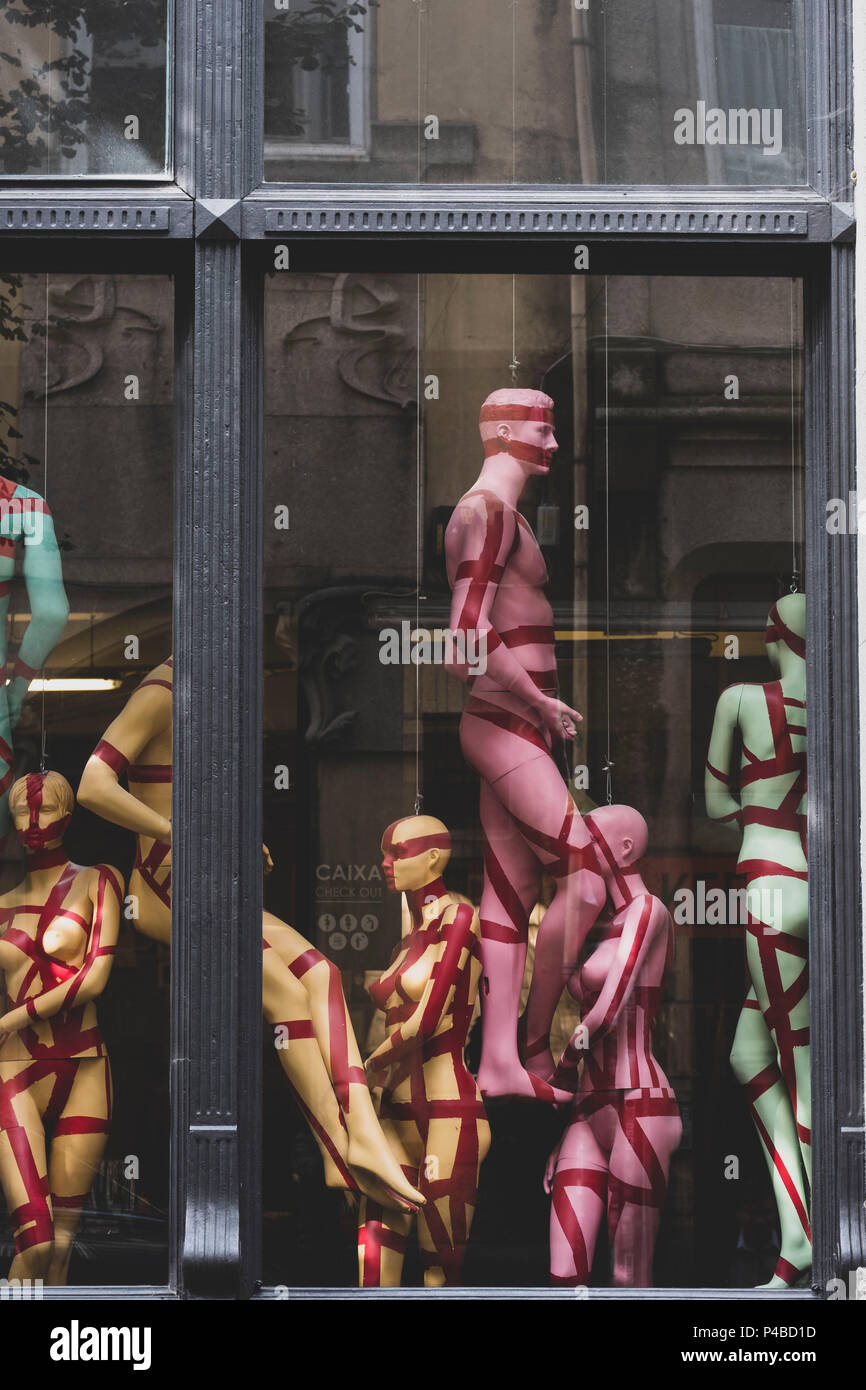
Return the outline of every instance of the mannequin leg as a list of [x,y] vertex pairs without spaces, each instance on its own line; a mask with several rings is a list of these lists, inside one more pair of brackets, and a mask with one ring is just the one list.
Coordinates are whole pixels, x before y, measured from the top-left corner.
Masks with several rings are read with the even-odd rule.
[[516,825],[528,847],[555,880],[556,891],[539,929],[527,1010],[527,1056],[529,1069],[547,1081],[554,1073],[554,1064],[549,1049],[549,1032],[555,1009],[578,959],[583,943],[606,900],[605,880],[596,870],[595,850],[590,835],[550,754],[543,754],[503,775],[494,785],[495,794]]
[[108,1058],[84,1060],[76,1064],[76,1075],[52,1139],[49,1158],[49,1183],[54,1214],[54,1247],[47,1280],[50,1284],[65,1285],[75,1237],[83,1208],[102,1160],[108,1137],[112,1102],[112,1082]]
[[613,1284],[618,1287],[653,1288],[653,1258],[666,1192],[671,1158],[682,1138],[682,1126],[674,1098],[625,1097],[622,1104],[619,1129],[611,1151],[608,1226],[613,1265]]
[[421,1196],[401,1171],[381,1131],[344,998],[340,971],[293,929],[266,912],[263,923],[264,940],[270,948],[263,951],[263,1010],[267,1021],[283,1028],[276,1038],[278,1057],[298,1098],[323,1157],[327,1185],[364,1191],[378,1202],[388,1207],[420,1204]]
[[518,1055],[517,1028],[520,994],[526,957],[529,916],[540,890],[540,866],[493,790],[483,779],[480,794],[480,815],[484,844],[484,883],[480,912],[483,977],[481,987],[483,1030],[479,1085],[483,1095],[535,1094]]
[[288,970],[275,950],[263,950],[263,1016],[274,1029],[274,1044],[277,1057],[322,1156],[326,1186],[357,1191],[358,1185],[349,1172],[347,1161],[348,1141],[341,1112],[310,1020],[307,995],[302,985]]
[[131,919],[131,924],[135,930],[152,939],[168,945],[171,941],[171,910],[144,880],[137,869],[133,869],[129,882],[129,895],[137,899],[137,913]]
[[53,1247],[53,1213],[48,1191],[46,1144],[40,1108],[27,1084],[35,1069],[24,1062],[16,1075],[6,1074],[0,1084],[0,1178],[15,1237],[16,1254],[10,1267],[8,1277],[20,1279],[47,1279]]
[[[796,1125],[790,1099],[779,1068],[776,1046],[766,1025],[752,986],[740,1016],[731,1053],[731,1065],[738,1080],[745,1086],[752,1116],[767,1164],[779,1216],[782,1239],[782,1256],[795,1271],[806,1269],[811,1265],[811,1234]],[[776,1273],[767,1287],[783,1287],[792,1280]]]
[[589,1118],[581,1116],[572,1121],[562,1141],[553,1184],[550,1220],[550,1264],[552,1284],[584,1287],[589,1285],[599,1227],[606,1204],[608,1157],[596,1138]]
[[486,1119],[468,1112],[465,1117],[452,1119],[434,1118],[429,1121],[423,1162],[419,1174],[419,1186],[427,1202],[418,1217],[418,1241],[425,1267],[424,1282],[426,1287],[459,1286],[472,1222],[476,1206],[480,1168],[490,1148],[490,1128]]
[[[414,1219],[412,1214],[385,1209],[378,1203],[365,1195],[361,1200],[358,1231],[359,1287],[400,1287],[406,1242]],[[420,1151],[420,1140],[414,1125],[396,1124],[385,1117],[380,1124],[394,1161],[414,1184],[418,1181],[418,1155]],[[402,1136],[406,1136],[414,1158],[410,1156]]]

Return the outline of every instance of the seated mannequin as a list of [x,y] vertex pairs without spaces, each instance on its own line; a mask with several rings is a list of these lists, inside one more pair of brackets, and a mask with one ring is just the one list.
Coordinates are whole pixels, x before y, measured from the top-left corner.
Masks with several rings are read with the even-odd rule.
[[[263,1015],[275,1030],[276,1053],[322,1156],[327,1186],[365,1192],[387,1206],[411,1211],[424,1200],[394,1160],[379,1127],[343,994],[340,970],[292,928],[267,911],[263,915]],[[137,853],[129,889],[139,902],[134,927],[158,941],[169,942],[171,933],[172,659],[168,658],[139,685],[87,763],[79,789],[80,802],[106,819],[137,833]],[[125,774],[130,790],[119,784]]]
[[553,1194],[550,1223],[552,1283],[588,1286],[600,1220],[606,1214],[615,1286],[652,1287],[653,1254],[666,1192],[671,1157],[680,1142],[682,1128],[675,1095],[652,1050],[652,1028],[662,1000],[663,979],[673,951],[673,923],[664,903],[649,893],[636,866],[646,849],[647,825],[639,813],[627,806],[602,806],[584,818],[597,844],[610,899],[609,909],[591,931],[585,953],[569,981],[569,992],[581,1003],[582,1019],[563,1055],[554,1079],[566,1085],[583,1058],[583,1067],[568,1127],[548,1163],[545,1188]]

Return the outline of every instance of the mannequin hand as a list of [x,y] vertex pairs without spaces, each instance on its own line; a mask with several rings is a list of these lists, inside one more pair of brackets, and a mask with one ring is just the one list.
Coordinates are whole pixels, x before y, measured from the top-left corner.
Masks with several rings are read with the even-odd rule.
[[10,727],[14,730],[20,721],[23,703],[29,687],[29,679],[22,677],[15,677],[7,682],[6,687]]
[[172,841],[172,832],[170,820],[166,819],[164,822],[164,828],[160,837],[165,843],[171,845]]
[[263,844],[262,846],[263,858],[263,872],[266,877],[274,870],[274,863],[268,847]]
[[552,1192],[556,1169],[560,1152],[561,1142],[552,1151],[547,1160],[543,1182],[545,1192],[549,1194]]
[[583,721],[582,715],[557,698],[546,696],[542,701],[539,708],[546,727],[558,738],[565,741],[571,740],[575,737],[577,724]]

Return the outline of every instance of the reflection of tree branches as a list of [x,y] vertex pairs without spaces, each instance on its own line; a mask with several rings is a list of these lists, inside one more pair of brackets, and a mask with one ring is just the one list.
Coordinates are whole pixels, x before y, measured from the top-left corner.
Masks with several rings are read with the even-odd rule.
[[[15,54],[0,50],[0,61],[7,69],[0,80],[0,166],[7,175],[29,172],[50,153],[46,137],[55,138],[61,155],[71,159],[87,138],[81,127],[91,113],[87,102],[91,58],[75,46],[62,56],[33,66],[20,46]],[[74,45],[85,31],[98,36],[101,57],[129,57],[129,52],[165,43],[166,0],[67,0],[60,6],[53,0],[14,0],[3,8],[5,24],[30,29],[45,28],[67,44]],[[11,69],[19,69],[21,76],[17,86]]]
[[[289,79],[293,68],[309,71],[336,72],[348,65],[354,66],[354,60],[340,40],[350,32],[363,33],[363,27],[357,20],[378,5],[380,0],[367,0],[366,4],[357,3],[339,4],[334,0],[311,0],[303,10],[281,12],[268,21],[267,56],[269,68]],[[279,113],[280,124],[285,123],[285,133],[291,136],[302,136],[305,132],[305,112],[301,107],[285,110],[282,94],[266,97],[266,108]]]
[[[18,407],[4,399],[0,399],[0,474],[17,483],[28,484],[31,468],[39,465],[39,460],[33,456],[25,453],[19,457],[12,449],[12,443],[24,437],[17,427]],[[19,300],[18,296],[23,288],[23,277],[12,274],[0,276],[0,338],[9,341],[26,342],[28,336],[24,326],[26,313],[31,308]]]

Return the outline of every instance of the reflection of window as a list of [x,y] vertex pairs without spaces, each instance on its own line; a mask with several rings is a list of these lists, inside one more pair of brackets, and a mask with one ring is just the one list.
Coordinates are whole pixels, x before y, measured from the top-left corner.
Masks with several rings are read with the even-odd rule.
[[350,14],[360,6],[344,6],[325,0],[299,0],[290,11],[274,11],[274,0],[266,0],[265,118],[267,154],[284,153],[330,155],[363,154],[367,144],[367,84],[369,13]]
[[797,91],[797,72],[793,32],[789,29],[718,24],[714,27],[717,61],[719,106],[725,109],[755,109],[772,113],[781,111],[780,152],[768,156],[760,144],[738,145],[729,143],[722,148],[726,182],[749,183],[767,181],[766,164],[773,167],[773,183],[795,182],[797,177],[797,154],[801,147],[796,121],[796,107],[790,102],[790,93]]
[[[802,182],[804,141],[800,106],[803,42],[800,7],[785,0],[758,0],[754,3],[720,3],[716,0],[694,0],[698,91],[697,140],[706,163],[706,181],[712,184],[792,184]],[[721,113],[717,127],[713,112]]]

